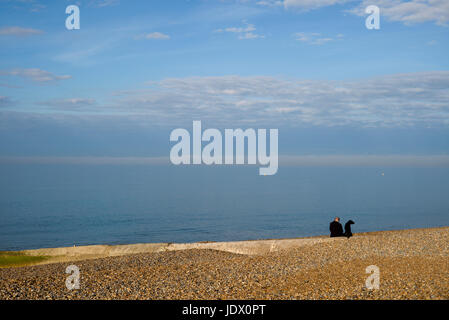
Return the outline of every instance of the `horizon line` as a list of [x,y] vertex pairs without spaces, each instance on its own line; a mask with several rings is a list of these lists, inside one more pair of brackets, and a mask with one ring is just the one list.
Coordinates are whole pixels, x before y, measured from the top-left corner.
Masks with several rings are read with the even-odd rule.
[[[364,155],[357,154],[353,155],[279,155],[279,166],[318,167],[346,167],[350,166],[363,167],[449,167],[449,155]],[[0,156],[0,164],[60,164],[83,165],[171,165],[169,156],[159,157],[125,157],[103,156]],[[218,166],[230,166],[225,163]],[[254,166],[245,163],[244,166]]]

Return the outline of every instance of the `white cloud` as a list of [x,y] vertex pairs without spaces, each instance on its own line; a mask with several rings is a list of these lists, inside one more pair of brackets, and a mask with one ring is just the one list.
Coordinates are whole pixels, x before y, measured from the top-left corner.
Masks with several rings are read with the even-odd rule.
[[42,4],[36,0],[0,0],[0,2],[3,2],[10,3],[10,7],[15,8],[13,9],[22,8],[28,8],[30,12],[39,12],[47,8],[47,6],[43,4]]
[[265,36],[263,35],[259,35],[251,32],[247,32],[243,34],[238,37],[240,40],[249,39],[265,38]]
[[36,82],[45,83],[52,82],[60,80],[70,79],[72,77],[69,75],[65,75],[59,76],[47,71],[36,68],[31,68],[29,69],[15,69],[7,71],[3,70],[0,70],[0,75],[16,76],[20,77]]
[[44,32],[41,30],[29,28],[25,28],[16,26],[12,26],[10,27],[4,27],[0,28],[0,35],[4,35],[21,36],[26,36],[42,34]]
[[284,0],[283,4],[285,8],[290,9],[294,9],[307,10],[316,9],[322,7],[354,1],[355,0]]
[[233,27],[229,28],[225,28],[224,31],[229,32],[237,33],[241,33],[254,31],[257,29],[251,24],[247,24],[246,27],[238,27],[240,28]]
[[[170,126],[189,126],[192,120],[201,120],[210,127],[282,127],[289,126],[312,127],[333,127],[337,126],[383,128],[428,127],[447,127],[449,123],[449,71],[433,71],[429,72],[399,74],[358,80],[346,81],[291,79],[268,76],[227,76],[205,77],[173,78],[149,82],[147,87],[143,89],[122,91],[112,95],[101,104],[89,98],[57,99],[39,103],[50,107],[54,114],[63,116],[67,112],[82,117],[97,115],[105,117],[118,117],[147,126],[161,125]],[[3,97],[3,106],[9,101]],[[30,106],[31,112],[42,112],[34,109]]]
[[47,8],[47,6],[42,4],[37,3],[33,4],[33,5],[30,10],[32,12],[39,12]]
[[265,36],[263,35],[252,32],[257,30],[253,24],[249,24],[244,21],[245,26],[241,27],[230,27],[222,29],[218,29],[214,31],[220,33],[224,32],[233,33],[239,34],[238,35],[238,39],[242,40],[246,39],[250,39],[265,38]]
[[377,5],[380,9],[381,13],[381,17],[386,17],[388,20],[400,22],[406,24],[411,24],[427,22],[433,22],[439,25],[447,26],[449,22],[449,0],[365,0],[361,1],[349,0],[285,0],[281,1],[277,0],[263,0],[256,2],[256,4],[271,7],[279,6],[283,5],[285,9],[290,10],[308,11],[325,7],[342,4],[355,5],[349,12],[361,16],[365,16],[365,8],[370,5]]
[[118,0],[92,0],[89,2],[89,6],[98,7],[104,7],[117,5],[121,2]]
[[56,109],[77,110],[81,108],[83,108],[95,105],[96,101],[94,99],[86,98],[68,98],[66,99],[57,99],[40,102],[38,104],[52,107]]
[[175,124],[194,119],[199,119],[219,124],[264,124],[312,126],[338,126],[387,127],[402,127],[418,125],[430,126],[449,125],[449,72],[445,71],[401,74],[356,81],[301,80],[259,76],[250,77],[232,76],[209,77],[173,78],[151,83],[151,88],[145,90],[121,92],[112,103],[114,112],[121,112],[127,114],[145,115],[157,123]]
[[339,34],[334,38],[323,36],[319,33],[311,33],[299,32],[295,34],[295,37],[298,42],[299,41],[315,45],[321,45],[331,41],[340,40],[343,38],[343,34]]
[[270,7],[282,7],[284,5],[283,1],[279,0],[264,0],[256,2],[257,5],[265,6]]
[[150,33],[143,36],[143,38],[147,39],[151,39],[164,40],[170,39],[170,36],[166,34],[164,34],[160,32],[152,32],[154,33]]
[[411,24],[427,22],[433,22],[437,24],[446,26],[449,21],[449,1],[445,0],[412,0],[408,1],[400,0],[364,0],[360,5],[349,11],[355,14],[361,16],[365,15],[364,10],[368,5],[377,5],[380,9],[381,18],[384,17],[391,21],[397,21],[406,24]]

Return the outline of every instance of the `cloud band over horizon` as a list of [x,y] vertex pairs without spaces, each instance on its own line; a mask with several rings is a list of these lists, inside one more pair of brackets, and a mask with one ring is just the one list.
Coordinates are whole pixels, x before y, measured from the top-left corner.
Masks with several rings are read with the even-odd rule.
[[[100,102],[88,97],[73,97],[34,102],[40,107],[24,109],[34,113],[54,113],[55,117],[59,115],[100,116],[120,116],[124,118],[147,117],[149,123],[169,126],[187,124],[193,120],[204,120],[213,125],[252,126],[274,125],[279,126],[326,126],[395,127],[424,126],[429,127],[449,125],[449,71],[431,71],[427,72],[399,74],[346,81],[292,79],[269,76],[232,76],[167,78],[160,81],[148,82],[146,87],[112,92]],[[15,111],[13,107],[4,110]]]

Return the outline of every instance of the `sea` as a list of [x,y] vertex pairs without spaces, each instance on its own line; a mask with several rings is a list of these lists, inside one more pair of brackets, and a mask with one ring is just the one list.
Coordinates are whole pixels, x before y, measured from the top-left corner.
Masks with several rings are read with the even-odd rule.
[[256,166],[189,166],[157,165],[29,164],[1,164],[0,169],[0,251],[81,245],[173,242],[226,241],[304,237],[329,234],[329,223],[338,215],[343,223],[350,219],[356,223],[352,227],[353,233],[372,231],[449,226],[449,168],[299,167],[281,167],[275,176],[261,176]]

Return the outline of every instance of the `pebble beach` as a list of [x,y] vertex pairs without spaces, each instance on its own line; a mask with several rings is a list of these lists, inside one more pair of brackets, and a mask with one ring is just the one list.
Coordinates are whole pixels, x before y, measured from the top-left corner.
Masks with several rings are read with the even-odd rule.
[[[351,238],[334,238],[330,241],[318,241],[308,245],[259,254],[242,254],[210,249],[192,249],[161,252],[143,253],[76,261],[72,263],[68,261],[23,267],[0,268],[0,299],[194,299],[391,299],[449,299],[449,227],[437,228],[374,232],[355,235]],[[80,289],[67,290],[65,268],[74,263],[80,269]],[[380,275],[379,289],[368,289],[365,283],[370,274],[366,273],[366,268],[373,265],[378,267]]]

